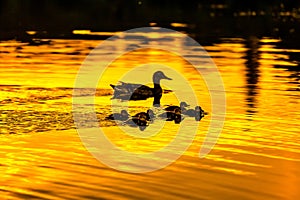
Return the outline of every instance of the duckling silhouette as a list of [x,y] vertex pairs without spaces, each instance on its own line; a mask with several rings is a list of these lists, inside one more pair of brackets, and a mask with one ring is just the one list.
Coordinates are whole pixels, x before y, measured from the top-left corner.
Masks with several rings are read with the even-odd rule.
[[194,117],[196,121],[200,121],[204,116],[208,114],[208,113],[203,110],[200,106],[197,106],[193,109],[189,109],[184,111],[183,114],[190,117]]
[[157,107],[161,106],[160,105],[160,100],[162,96],[163,91],[160,85],[160,81],[163,79],[169,80],[173,80],[172,79],[168,77],[161,71],[156,71],[153,75],[153,81],[154,87],[152,88],[148,86],[140,84],[134,84],[130,83],[120,82],[122,84],[116,85],[110,84],[110,86],[114,89],[114,93],[112,99],[131,100],[146,100],[147,98],[154,97],[153,105]]
[[121,113],[114,113],[110,115],[107,117],[106,118],[106,119],[111,120],[115,120],[124,121],[128,120],[129,116],[130,116],[126,110],[121,110]]
[[174,112],[175,109],[181,109],[179,110],[184,111],[187,109],[185,108],[189,106],[186,102],[182,102],[181,101],[180,106],[178,106],[172,105],[165,108],[165,110],[170,112]]
[[195,117],[196,116],[196,112],[199,111],[199,107],[202,108],[200,106],[196,106],[195,109],[188,109],[183,111],[183,114],[190,117]]
[[152,110],[148,109],[147,112],[142,112],[138,113],[133,116],[132,117],[131,119],[134,124],[130,123],[130,118],[127,122],[132,125],[137,126],[138,126],[141,131],[145,130],[148,125],[149,127],[149,123],[152,119],[153,121],[154,116],[154,112]]
[[153,119],[153,114],[154,114],[152,110],[148,109],[147,112],[141,112],[136,114],[132,117],[132,121],[136,123],[135,124],[139,125],[140,126],[144,126],[148,124],[148,123],[151,119],[152,117]]
[[208,114],[208,113],[203,110],[200,106],[196,106],[195,109],[195,116],[194,116],[196,121],[200,121],[204,116]]
[[175,124],[179,124],[182,120],[182,118],[181,113],[182,113],[180,108],[175,108],[174,111],[170,116],[173,121],[174,119]]
[[189,106],[188,105],[186,102],[181,102],[180,104],[180,108],[179,106],[172,105],[165,108],[165,112],[159,115],[159,117],[164,118],[166,118],[166,121],[173,121],[176,123],[174,124],[179,124],[183,119],[181,113],[187,109],[185,108]]

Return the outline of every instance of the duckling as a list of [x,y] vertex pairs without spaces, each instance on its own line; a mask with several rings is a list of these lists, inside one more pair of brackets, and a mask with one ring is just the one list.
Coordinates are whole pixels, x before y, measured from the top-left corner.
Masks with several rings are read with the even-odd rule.
[[174,112],[175,113],[171,114],[171,119],[174,120],[175,124],[179,124],[183,119],[182,120],[181,109],[180,108],[176,108],[175,107]]
[[151,121],[153,119],[154,113],[151,109],[148,109],[147,112],[141,112],[136,114],[132,117],[132,121],[139,126],[144,126],[148,125],[149,121]]
[[208,113],[203,110],[200,106],[196,106],[195,109],[195,116],[194,116],[196,121],[200,121],[204,116],[208,114]]
[[126,110],[121,110],[121,113],[114,113],[110,115],[107,117],[106,118],[106,119],[111,120],[115,120],[124,121],[128,120],[130,115],[128,113]]
[[[180,116],[182,112],[186,111],[186,107],[190,106],[185,102],[181,102],[180,105],[181,106],[177,106],[173,105],[169,106],[164,109],[166,111],[167,117],[170,115],[171,115],[177,112],[178,112],[178,115],[180,111]],[[174,117],[172,116],[171,116],[172,118]]]
[[182,110],[186,110],[186,107],[189,105],[185,102],[181,102],[180,104],[180,108],[179,106],[173,106],[175,105],[169,106],[164,109],[166,112],[163,113],[159,115],[159,117],[164,118],[166,118],[166,121],[173,121],[176,123],[174,124],[179,124],[183,119],[181,113],[182,115]]
[[138,113],[133,116],[132,115],[132,120],[135,125],[138,126],[141,131],[144,131],[145,130],[148,125],[149,127],[149,122],[153,120],[154,116],[154,112],[150,109],[148,109],[147,112],[142,112]]
[[160,105],[160,100],[162,96],[163,91],[160,85],[160,81],[163,79],[169,80],[173,80],[172,79],[168,77],[161,71],[156,71],[153,75],[153,81],[154,87],[152,88],[148,86],[145,85],[128,83],[120,82],[122,84],[116,85],[110,84],[110,86],[114,89],[114,93],[112,99],[131,100],[144,100],[151,97],[154,97],[153,105],[157,107],[161,106]]
[[174,112],[175,109],[181,109],[179,110],[184,111],[187,109],[185,108],[189,106],[186,102],[182,102],[181,101],[180,106],[178,106],[172,105],[165,108],[166,111],[170,112]]
[[194,117],[196,121],[200,121],[204,116],[208,114],[208,113],[203,110],[200,106],[196,106],[194,109],[190,109],[183,111],[183,113],[182,114],[190,117]]
[[196,110],[196,108],[194,109],[189,109],[184,111],[183,114],[190,117],[195,117],[196,113],[195,109]]

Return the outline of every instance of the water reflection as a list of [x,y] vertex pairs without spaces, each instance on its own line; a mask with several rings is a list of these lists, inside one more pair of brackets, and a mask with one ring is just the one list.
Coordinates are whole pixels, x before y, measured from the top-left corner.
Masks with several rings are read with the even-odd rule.
[[296,50],[294,51],[285,52],[288,57],[287,59],[282,59],[287,61],[293,64],[289,65],[283,65],[277,64],[273,66],[276,68],[282,68],[287,70],[291,72],[289,76],[287,77],[290,79],[289,83],[292,84],[292,88],[287,89],[293,91],[300,91],[300,52]]
[[247,48],[246,53],[245,59],[246,59],[245,65],[246,67],[246,78],[247,96],[246,100],[248,108],[247,111],[248,115],[252,115],[256,113],[256,105],[257,101],[256,97],[259,90],[258,89],[258,84],[260,75],[259,64],[260,54],[259,49],[260,47],[259,40],[260,39],[255,36],[249,36],[245,41],[245,47]]
[[[0,171],[2,175],[0,182],[0,193],[3,198],[73,199],[92,198],[120,199],[125,198],[137,199],[152,198],[177,199],[255,199],[259,198],[270,199],[298,199],[300,151],[299,124],[300,116],[298,107],[300,102],[298,91],[299,85],[299,49],[293,49],[279,45],[278,39],[264,38],[257,41],[259,37],[219,39],[204,46],[213,58],[222,75],[228,100],[226,123],[217,144],[209,155],[203,159],[198,159],[198,153],[210,122],[210,116],[204,118],[199,125],[194,142],[179,160],[164,169],[148,174],[134,174],[120,173],[101,164],[84,149],[76,132],[72,118],[71,101],[74,80],[79,66],[91,49],[99,44],[99,41],[75,40],[52,40],[51,45],[30,46],[16,41],[1,42],[0,63],[1,74],[0,97]],[[194,105],[181,113],[183,123],[174,126],[174,121],[166,122],[165,130],[149,139],[135,139],[123,133],[113,120],[104,119],[111,114],[111,98],[113,92],[108,83],[116,83],[120,77],[112,76],[97,88],[95,100],[97,120],[94,124],[88,124],[91,113],[82,114],[82,128],[88,128],[100,125],[109,138],[120,147],[129,151],[142,153],[155,151],[164,147],[176,136],[178,127],[184,123],[188,126],[192,123],[196,123],[191,110],[195,110]],[[129,66],[146,62],[160,61],[186,75],[199,97],[199,105],[210,112],[210,100],[204,84],[195,77],[195,71],[185,62],[165,52],[147,49],[119,59],[112,68],[122,75]],[[153,103],[153,98],[142,103],[135,101],[129,103],[129,114],[133,116],[142,112],[146,112]],[[171,93],[163,94],[161,103],[166,107],[171,104],[178,106],[179,102]],[[156,126],[163,120],[156,116],[143,133]],[[81,88],[83,101],[89,93],[87,88]],[[245,115],[245,110],[252,117],[250,122]],[[210,73],[204,64],[203,73]],[[111,51],[106,49],[98,53],[104,54]],[[175,154],[177,149],[171,149],[169,154]],[[139,131],[138,125],[132,130]],[[196,52],[186,52],[191,56]],[[184,143],[187,135],[182,135]],[[120,44],[118,48],[128,47]],[[10,135],[5,133],[19,133]]]

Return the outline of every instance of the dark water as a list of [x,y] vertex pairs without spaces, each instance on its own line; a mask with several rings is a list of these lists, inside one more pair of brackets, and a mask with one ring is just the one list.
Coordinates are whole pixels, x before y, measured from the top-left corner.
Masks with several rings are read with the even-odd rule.
[[[300,101],[299,90],[300,83],[299,62],[300,49],[285,48],[278,39],[250,37],[248,38],[219,38],[219,42],[204,46],[218,67],[224,82],[227,100],[227,108],[225,126],[214,149],[204,159],[199,159],[198,154],[212,116],[207,116],[202,119],[193,143],[183,156],[166,168],[146,174],[135,174],[119,172],[100,163],[84,148],[75,130],[72,115],[72,94],[75,77],[82,62],[91,50],[102,41],[88,40],[52,40],[51,45],[31,46],[15,41],[0,42],[1,50],[0,54],[1,62],[0,111],[1,115],[0,128],[0,172],[2,176],[0,187],[1,196],[5,199],[99,199],[103,198],[116,199],[151,199],[155,198],[174,199],[194,198],[201,199],[296,199],[300,196],[298,188],[300,181],[298,177],[300,168],[299,105]],[[108,83],[116,83],[119,77],[131,67],[153,61],[166,64],[184,74],[191,83],[198,96],[199,103],[206,111],[211,112],[210,96],[204,82],[196,79],[194,69],[179,57],[157,50],[148,50],[130,53],[117,59],[111,66],[112,71],[118,70],[115,76],[107,76],[100,81],[96,94],[96,112],[104,131],[115,144],[127,151],[142,152],[154,151],[168,143],[173,137],[178,128],[172,123],[165,123],[166,131],[150,139],[133,139],[122,132],[114,123],[103,119],[112,112],[110,107],[112,91]],[[129,104],[131,114],[144,110],[152,104],[152,99],[142,102],[133,102]],[[164,95],[161,104],[179,103],[173,93]],[[126,44],[120,44],[121,48],[126,48]]]

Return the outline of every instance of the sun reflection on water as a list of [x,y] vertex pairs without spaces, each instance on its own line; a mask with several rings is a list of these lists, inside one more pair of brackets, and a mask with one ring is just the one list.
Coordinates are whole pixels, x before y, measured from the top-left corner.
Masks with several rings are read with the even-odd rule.
[[[210,116],[205,116],[201,122],[196,136],[192,144],[182,157],[166,168],[159,171],[141,175],[124,173],[113,170],[100,163],[88,153],[81,143],[74,129],[71,110],[71,101],[73,86],[77,71],[85,57],[102,41],[84,40],[52,40],[50,45],[32,46],[14,41],[1,42],[1,55],[0,117],[0,172],[2,176],[0,183],[0,192],[3,197],[28,198],[71,198],[76,199],[97,197],[114,199],[118,198],[132,198],[159,197],[176,199],[185,198],[232,198],[296,199],[299,195],[296,187],[299,183],[300,141],[298,123],[300,119],[297,107],[300,102],[299,93],[299,77],[294,67],[298,67],[297,56],[300,50],[280,47],[278,39],[268,38],[226,38],[210,46],[205,47],[221,72],[226,90],[227,102],[227,113],[225,126],[216,146],[208,156],[200,160],[198,154],[210,121]],[[175,135],[177,127],[168,122],[162,131],[149,140],[141,138],[137,139],[127,135],[113,123],[103,119],[111,113],[110,107],[112,91],[109,84],[117,82],[125,72],[136,66],[156,62],[167,65],[183,74],[195,89],[199,103],[206,111],[211,112],[210,97],[202,78],[195,77],[196,70],[180,57],[169,52],[153,49],[144,49],[126,54],[115,60],[99,82],[95,98],[97,115],[100,124],[109,138],[121,148],[129,151],[141,153],[154,151],[166,145]],[[141,111],[153,103],[150,99],[143,102],[130,102],[130,115]],[[163,96],[163,104],[177,104],[180,102],[172,92]],[[126,44],[120,44],[119,48],[127,48]],[[147,83],[151,86],[151,74]]]

